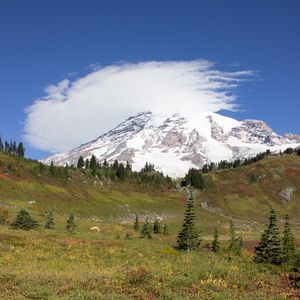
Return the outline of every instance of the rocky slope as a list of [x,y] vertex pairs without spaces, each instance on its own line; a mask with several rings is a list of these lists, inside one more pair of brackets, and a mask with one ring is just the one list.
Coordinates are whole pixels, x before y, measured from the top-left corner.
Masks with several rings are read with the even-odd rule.
[[129,161],[133,166],[134,171],[142,168],[147,161],[153,163],[157,169],[173,177],[182,176],[192,167],[200,167],[205,163],[249,157],[268,149],[275,152],[291,147],[297,147],[300,143],[300,136],[291,134],[283,136],[277,135],[264,121],[252,120],[239,121],[214,113],[204,113],[195,119],[189,119],[177,113],[170,115],[153,114],[149,112],[143,112],[129,118],[110,131],[100,136],[94,140],[66,153],[59,154],[46,158],[43,162],[50,164],[52,160],[57,165],[76,164],[79,157],[89,158],[94,154],[100,162],[106,159],[110,162],[116,159],[124,162]]

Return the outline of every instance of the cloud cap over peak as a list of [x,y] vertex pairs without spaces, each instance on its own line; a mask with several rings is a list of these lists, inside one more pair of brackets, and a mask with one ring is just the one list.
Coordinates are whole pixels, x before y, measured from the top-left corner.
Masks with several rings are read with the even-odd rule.
[[212,62],[204,60],[196,60],[194,61],[149,61],[145,62],[116,64],[99,68],[73,81],[66,79],[46,87],[44,96],[36,100],[31,106],[26,109],[26,118],[24,131],[26,140],[35,148],[48,151],[54,153],[68,150],[91,140],[122,122],[125,118],[142,111],[149,111],[168,114],[178,112],[188,117],[192,117],[202,112],[216,112],[223,109],[233,111],[236,107],[235,102],[236,96],[233,92],[246,77],[253,73],[249,71],[228,72],[216,70]]

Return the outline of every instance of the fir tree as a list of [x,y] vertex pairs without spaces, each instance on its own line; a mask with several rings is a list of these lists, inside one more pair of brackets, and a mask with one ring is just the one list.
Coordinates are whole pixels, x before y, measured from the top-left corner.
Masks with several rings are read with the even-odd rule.
[[53,212],[51,211],[49,211],[47,216],[47,220],[45,225],[45,229],[54,229],[55,222],[54,221]]
[[56,169],[54,165],[54,163],[52,160],[50,166],[49,170],[51,175],[54,176],[56,175]]
[[75,230],[77,226],[75,224],[74,218],[75,220],[75,218],[73,213],[70,213],[68,219],[66,221],[66,230],[70,233],[74,234],[75,232]]
[[116,173],[116,175],[120,180],[124,180],[125,178],[126,173],[125,170],[124,166],[121,162],[118,166]]
[[92,155],[91,160],[90,158],[89,168],[94,172],[96,171],[97,167],[97,161],[95,155]]
[[85,169],[89,169],[90,165],[89,159],[86,159],[85,162]]
[[214,239],[212,243],[212,251],[216,253],[218,253],[220,251],[220,247],[219,236],[217,228],[215,228],[214,235]]
[[80,156],[77,163],[77,168],[81,168],[80,169],[84,167],[85,165],[85,164],[84,160],[82,156]]
[[176,248],[180,250],[183,250],[188,251],[196,249],[200,244],[200,242],[198,234],[195,228],[195,223],[194,202],[192,196],[188,199],[185,214],[181,232],[178,235],[177,243]]
[[4,145],[0,136],[0,151],[3,151],[4,149]]
[[135,231],[139,231],[139,219],[138,215],[136,215],[134,225],[134,229]]
[[260,243],[255,249],[255,256],[254,260],[258,263],[269,263],[279,265],[282,261],[282,250],[281,245],[280,232],[277,223],[277,216],[275,210],[271,208],[269,220],[269,224],[262,234]]
[[287,263],[291,263],[294,261],[296,254],[296,249],[295,240],[291,230],[291,227],[289,221],[289,217],[287,214],[285,217],[285,223],[283,232],[282,247],[282,256],[283,262]]
[[21,209],[17,215],[15,220],[10,225],[12,229],[16,229],[29,230],[34,229],[38,227],[38,222],[32,218],[28,212],[24,209]]
[[159,220],[156,218],[154,223],[153,226],[153,233],[156,234],[160,234],[161,232],[161,228]]
[[[22,142],[21,141],[18,145],[18,147],[16,149],[16,153],[18,157],[22,157],[23,158],[25,154],[25,149]],[[14,145],[15,147],[15,144]]]
[[141,232],[141,237],[144,238],[152,239],[151,228],[150,221],[149,223],[148,218],[145,223],[143,225]]
[[167,224],[164,224],[163,231],[163,235],[168,235],[169,233],[168,227]]

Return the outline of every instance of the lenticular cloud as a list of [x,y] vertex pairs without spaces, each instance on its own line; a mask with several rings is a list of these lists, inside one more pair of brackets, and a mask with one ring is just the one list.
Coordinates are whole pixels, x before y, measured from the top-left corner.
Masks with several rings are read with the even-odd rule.
[[159,62],[153,61],[136,63],[118,64],[100,68],[74,81],[66,79],[45,88],[45,95],[34,102],[31,106],[26,109],[25,138],[33,147],[54,153],[68,150],[93,139],[115,126],[129,116],[142,111],[149,111],[163,113],[179,112],[184,115],[192,117],[202,112],[216,112],[222,109],[229,110],[234,110],[236,97],[233,92],[242,80],[251,75],[251,71],[227,72],[216,70],[211,62],[200,60],[195,61],[171,61]]

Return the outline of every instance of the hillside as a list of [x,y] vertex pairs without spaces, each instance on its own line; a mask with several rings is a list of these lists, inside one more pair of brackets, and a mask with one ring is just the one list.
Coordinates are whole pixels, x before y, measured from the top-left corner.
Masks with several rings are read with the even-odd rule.
[[[214,171],[203,176],[207,188],[196,197],[197,226],[201,230],[202,246],[200,250],[186,253],[175,250],[176,237],[182,222],[186,200],[184,188],[168,189],[155,188],[151,185],[125,181],[100,180],[78,169],[70,169],[67,174],[63,167],[59,176],[52,176],[37,162],[0,153],[0,211],[8,210],[9,214],[7,225],[0,225],[0,299],[7,299],[189,299],[297,299],[299,292],[288,275],[291,270],[289,266],[278,267],[254,264],[252,250],[267,219],[269,207],[273,206],[278,210],[281,221],[284,213],[289,212],[292,217],[293,229],[299,228],[299,192],[300,156],[286,155],[279,157],[269,157],[256,163],[231,170]],[[226,251],[216,254],[207,249],[215,227],[219,228],[221,245],[226,250],[230,237],[229,219],[234,219],[237,229],[236,233],[244,238],[245,246],[240,257],[229,257]],[[168,225],[169,235],[157,234],[150,240],[140,238],[139,232],[133,230],[134,214],[139,214],[142,223],[144,218],[149,216],[152,222],[157,215],[163,218],[162,222]],[[41,226],[37,229],[29,231],[13,230],[8,226],[20,209],[25,207]],[[65,231],[65,221],[70,210],[75,213],[76,235]],[[54,211],[55,229],[50,231],[44,228],[47,212],[50,208]],[[290,201],[283,201],[283,197],[277,194],[290,187],[295,189]],[[89,230],[93,226],[99,227],[99,232]],[[299,230],[294,230],[295,235],[299,238]]]
[[[55,178],[47,174],[40,174],[40,164],[35,161],[16,158],[0,152],[0,205],[7,208],[14,214],[19,208],[23,207],[41,214],[51,209],[60,214],[65,214],[72,210],[80,217],[87,220],[95,218],[104,221],[127,223],[132,221],[137,214],[143,217],[149,216],[153,218],[159,216],[177,225],[182,216],[186,195],[183,188],[163,189],[152,186],[124,181],[101,180],[76,169],[70,169],[70,174],[65,178]],[[231,217],[241,224],[246,224],[246,230],[264,224],[270,208],[274,207],[282,218],[285,213],[290,213],[292,222],[299,225],[300,209],[300,157],[296,155],[284,155],[280,156],[270,156],[256,163],[229,170],[220,170],[204,174],[205,191],[198,193],[199,213],[202,217],[197,221],[209,232],[216,219],[226,224]]]

